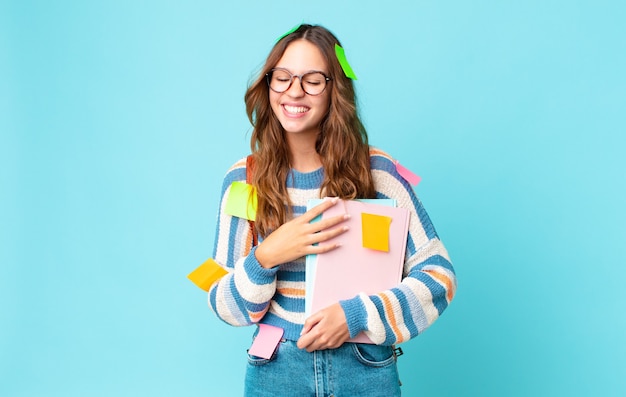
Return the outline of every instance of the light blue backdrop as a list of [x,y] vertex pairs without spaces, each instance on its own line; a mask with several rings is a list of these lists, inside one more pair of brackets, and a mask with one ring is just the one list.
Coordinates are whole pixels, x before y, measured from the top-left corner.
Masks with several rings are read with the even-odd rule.
[[399,363],[406,396],[617,396],[626,393],[626,262],[625,159],[626,107],[626,7],[623,1],[313,1],[241,2],[0,1],[0,396],[241,396],[245,354],[253,329],[236,329],[219,322],[207,307],[205,294],[184,277],[211,254],[221,178],[232,162],[248,153],[249,128],[242,99],[248,81],[258,69],[276,38],[301,21],[324,24],[338,35],[359,78],[356,83],[363,115],[371,140],[424,178],[417,189],[456,265],[460,286],[454,302],[434,327],[405,345]]

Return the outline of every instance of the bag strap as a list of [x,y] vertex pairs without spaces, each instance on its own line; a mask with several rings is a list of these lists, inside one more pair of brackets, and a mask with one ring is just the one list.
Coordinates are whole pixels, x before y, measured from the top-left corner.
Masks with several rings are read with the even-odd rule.
[[[254,159],[253,155],[248,155],[246,159],[246,183],[251,185],[253,176],[254,168]],[[251,230],[253,247],[255,247],[258,243],[258,238],[255,227],[254,221],[249,220],[250,232]]]

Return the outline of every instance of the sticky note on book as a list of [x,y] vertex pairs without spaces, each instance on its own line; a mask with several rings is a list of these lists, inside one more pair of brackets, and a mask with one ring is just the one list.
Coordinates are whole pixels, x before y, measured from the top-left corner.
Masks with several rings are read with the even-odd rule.
[[187,277],[195,284],[200,288],[208,292],[212,284],[228,273],[225,269],[224,269],[211,258],[206,261],[200,266],[190,273]]
[[255,188],[251,185],[243,182],[236,181],[231,184],[225,209],[225,212],[230,215],[245,219],[254,221],[256,217],[257,203],[257,197]]
[[390,226],[392,221],[392,217],[366,213],[361,213],[362,227],[362,241],[363,247],[380,251],[389,252],[389,240]]

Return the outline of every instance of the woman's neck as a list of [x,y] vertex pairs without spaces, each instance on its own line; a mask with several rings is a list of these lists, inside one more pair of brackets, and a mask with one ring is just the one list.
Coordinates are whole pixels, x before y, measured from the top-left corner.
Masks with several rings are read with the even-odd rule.
[[321,159],[315,148],[315,144],[317,137],[316,135],[304,134],[287,134],[288,145],[289,145],[291,167],[300,172],[304,173],[314,171],[320,168],[322,165]]

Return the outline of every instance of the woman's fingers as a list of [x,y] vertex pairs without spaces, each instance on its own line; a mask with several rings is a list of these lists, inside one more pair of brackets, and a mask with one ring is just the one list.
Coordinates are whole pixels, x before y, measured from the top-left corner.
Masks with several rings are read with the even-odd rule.
[[255,256],[263,268],[270,268],[306,255],[327,252],[340,246],[337,242],[324,243],[327,241],[347,231],[349,227],[340,224],[350,218],[348,214],[334,216],[311,223],[311,221],[338,202],[337,198],[327,199],[304,214],[282,225],[268,236],[256,249]]
[[339,303],[336,303],[314,314],[306,320],[300,337],[297,343],[297,346],[310,352],[317,350],[336,348],[340,346],[349,339],[350,335],[345,314]]
[[306,212],[300,217],[303,222],[308,223],[328,209],[335,205],[340,199],[336,197],[331,198],[326,198],[319,204],[315,206]]
[[321,232],[341,223],[350,218],[350,214],[343,214],[324,219],[310,224],[312,232]]
[[[318,232],[311,234],[309,241],[309,245],[317,244],[322,243],[348,231],[349,227],[346,225],[340,225],[336,227],[326,227],[322,229]],[[342,219],[339,223],[344,221],[346,219]],[[334,223],[330,226],[335,225]]]

